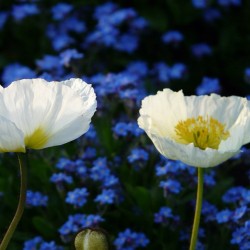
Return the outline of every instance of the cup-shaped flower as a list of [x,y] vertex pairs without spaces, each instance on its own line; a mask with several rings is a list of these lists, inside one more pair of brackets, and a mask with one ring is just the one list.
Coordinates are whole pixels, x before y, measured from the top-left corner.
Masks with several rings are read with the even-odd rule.
[[140,112],[140,116],[138,120],[139,127],[145,131],[152,141],[159,152],[166,157],[173,160],[179,160],[189,165],[197,167],[213,167],[229,159],[239,151],[242,145],[250,142],[250,109],[247,99],[235,96],[226,97],[222,97],[216,94],[200,96],[184,96],[182,91],[176,92],[169,89],[165,89],[156,94],[144,98]]
[[63,144],[73,140],[84,134],[88,130],[91,119],[96,109],[96,96],[92,87],[80,79],[73,79],[60,82],[53,81],[49,82],[42,79],[25,79],[12,82],[8,87],[0,89],[0,152],[25,152],[27,148],[36,149],[40,149]]

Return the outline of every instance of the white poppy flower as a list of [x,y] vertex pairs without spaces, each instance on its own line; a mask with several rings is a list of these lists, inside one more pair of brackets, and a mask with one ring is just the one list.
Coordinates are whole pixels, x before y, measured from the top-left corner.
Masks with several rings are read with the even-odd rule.
[[25,148],[38,149],[64,144],[77,138],[83,134],[88,130],[91,119],[96,109],[96,96],[92,87],[80,79],[72,79],[61,82],[48,82],[42,79],[25,79],[12,82],[8,87],[0,89],[0,152],[25,152]]
[[202,96],[184,96],[182,91],[176,92],[169,89],[165,89],[156,94],[144,98],[140,112],[140,116],[138,120],[139,127],[143,129],[153,142],[158,151],[167,158],[174,160],[179,160],[189,165],[197,167],[210,167],[215,166],[229,159],[239,151],[242,145],[250,142],[250,109],[247,99],[235,96],[228,97],[224,97],[214,94]]

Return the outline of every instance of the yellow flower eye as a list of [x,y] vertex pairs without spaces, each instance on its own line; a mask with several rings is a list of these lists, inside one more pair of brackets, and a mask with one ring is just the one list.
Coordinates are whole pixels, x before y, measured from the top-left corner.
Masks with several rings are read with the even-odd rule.
[[205,117],[199,116],[196,118],[189,118],[183,121],[179,121],[175,127],[175,131],[177,136],[177,141],[183,144],[193,143],[195,147],[197,147],[203,150],[207,148],[218,149],[221,140],[226,140],[230,135],[229,131],[225,130],[225,125],[221,123],[217,120],[212,117]]

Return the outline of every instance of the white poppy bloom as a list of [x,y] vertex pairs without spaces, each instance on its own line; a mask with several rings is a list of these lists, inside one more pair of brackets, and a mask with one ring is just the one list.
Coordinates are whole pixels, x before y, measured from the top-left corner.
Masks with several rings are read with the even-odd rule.
[[88,130],[91,119],[96,109],[96,96],[92,87],[80,79],[73,79],[60,82],[55,81],[49,82],[42,79],[25,79],[12,82],[7,88],[0,88],[0,152],[25,152],[26,148],[39,149],[63,144],[73,140],[84,134]]
[[156,94],[144,98],[140,112],[140,116],[138,120],[139,127],[143,129],[152,141],[159,152],[166,157],[173,160],[179,160],[189,165],[197,167],[213,167],[225,161],[235,155],[240,149],[242,145],[250,142],[250,106],[246,98],[236,97],[238,96],[222,97],[216,94],[200,96],[184,96],[182,91],[176,92],[169,89],[165,89]]

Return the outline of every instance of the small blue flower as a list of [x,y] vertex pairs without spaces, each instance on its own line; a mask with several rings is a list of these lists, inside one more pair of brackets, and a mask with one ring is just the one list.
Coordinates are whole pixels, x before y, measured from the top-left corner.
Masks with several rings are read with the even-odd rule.
[[241,4],[241,0],[218,0],[218,4],[222,6],[231,6],[229,5],[240,6]]
[[221,14],[219,10],[215,8],[209,8],[205,10],[203,16],[204,19],[208,22],[212,22],[217,19],[221,18]]
[[110,176],[106,176],[103,181],[102,186],[105,188],[109,188],[113,186],[117,186],[115,185],[119,184],[119,179],[113,175],[108,175]]
[[168,193],[168,192],[177,194],[178,193],[179,193],[181,189],[181,185],[179,181],[173,180],[169,179],[165,181],[161,181],[159,186],[163,188],[164,189],[164,193]]
[[195,8],[199,9],[203,9],[207,7],[207,4],[208,0],[192,0],[192,3]]
[[131,53],[135,51],[137,49],[139,41],[138,36],[131,34],[124,34],[120,36],[119,37],[116,42],[114,46],[114,48],[120,51],[125,51],[123,52]]
[[72,160],[65,158],[60,158],[58,162],[56,164],[56,168],[61,169],[59,170],[65,171],[70,173],[75,172],[76,168],[76,166]]
[[70,215],[69,214],[68,219],[58,230],[64,242],[68,242],[72,240],[71,237],[71,236],[75,235],[75,233],[82,229],[86,227],[94,227],[99,226],[97,225],[105,220],[100,216],[98,215],[91,215],[93,214],[88,215],[82,214],[76,214],[74,215]]
[[182,41],[183,41],[184,37],[181,32],[174,30],[170,31],[169,31],[164,34],[163,33],[162,40],[163,42],[168,44],[172,43],[173,44],[177,44]]
[[131,250],[136,249],[140,247],[145,247],[148,245],[149,241],[149,240],[145,235],[144,233],[133,232],[131,229],[128,228],[124,231],[119,233],[117,238],[115,239],[114,244],[115,245],[117,250]]
[[234,213],[230,210],[228,209],[224,209],[226,210],[223,210],[217,213],[216,218],[217,222],[220,223],[225,223],[231,221],[233,214]]
[[147,161],[149,157],[149,154],[144,149],[138,148],[133,148],[129,156],[128,155],[128,159],[129,163],[133,163],[137,161]]
[[12,82],[16,80],[24,79],[29,78],[34,78],[36,77],[36,73],[28,67],[20,64],[18,63],[12,63],[14,64],[10,64],[5,67],[4,67],[2,75],[2,80],[4,84],[5,88],[6,87]]
[[198,58],[202,58],[203,56],[207,56],[212,54],[212,50],[210,46],[204,43],[198,43],[200,44],[195,44],[191,46],[191,51],[194,56]]
[[221,89],[220,82],[219,84],[219,79],[215,78],[203,77],[201,84],[197,87],[196,92],[197,95],[204,95],[212,93],[220,93]]
[[43,241],[42,237],[38,236],[36,237],[35,237],[31,239],[24,242],[24,246],[23,250],[36,250],[38,249],[38,245],[43,242]]
[[159,62],[154,65],[153,71],[157,76],[158,80],[161,82],[165,82],[165,83],[169,82],[170,78],[170,67],[163,62]]
[[250,220],[246,221],[244,225],[236,229],[232,234],[231,244],[234,244],[239,245],[239,249],[242,250],[249,250],[250,248],[250,221],[248,221]]
[[107,158],[105,157],[99,157],[93,162],[93,166],[90,170],[90,178],[95,181],[103,181],[106,177],[110,175],[110,169],[108,167]]
[[80,53],[75,49],[68,49],[60,53],[61,62],[64,66],[68,67],[70,66],[70,62],[74,59],[80,59],[84,57],[85,56],[81,53]]
[[181,63],[177,63],[175,64],[171,67],[169,71],[169,75],[171,79],[181,79],[185,76],[187,72],[187,68],[186,65],[185,65]]
[[237,187],[233,187],[231,188],[223,195],[222,200],[226,203],[239,203],[241,205],[249,204],[250,202],[250,190],[247,189],[243,187],[239,186]]
[[3,11],[0,11],[0,31],[2,29],[8,17],[8,13]]
[[58,66],[60,66],[60,58],[58,56],[50,55],[44,55],[44,57],[42,59],[36,60],[36,64],[39,68],[39,69],[51,71],[53,69],[58,69]]
[[246,207],[248,206],[242,206],[238,208],[234,211],[232,218],[232,220],[236,222],[243,217],[246,213],[248,208]]
[[166,223],[169,219],[173,217],[172,210],[171,208],[164,206],[166,207],[161,207],[159,211],[159,212],[154,214],[154,222],[157,223]]
[[84,152],[81,157],[83,160],[92,159],[96,157],[96,149],[92,147],[87,147],[84,151]]
[[112,189],[104,189],[101,194],[100,194],[95,198],[95,202],[97,202],[101,204],[101,205],[108,204],[113,204],[115,202],[116,194],[114,190]]
[[54,20],[60,20],[64,19],[66,15],[67,15],[73,10],[73,6],[67,3],[59,3],[55,5],[54,5],[51,10],[52,16]]
[[20,21],[26,17],[28,16],[35,15],[39,13],[39,11],[38,7],[34,4],[30,4],[26,3],[28,4],[14,5],[13,4],[12,12],[13,13],[11,13],[13,17],[16,21]]
[[73,182],[73,178],[70,176],[66,174],[62,173],[55,173],[51,176],[50,181],[57,184],[61,184],[65,182],[65,183],[70,184]]
[[218,210],[215,205],[211,204],[207,201],[205,201],[207,200],[203,201],[202,207],[202,211],[201,211],[204,216],[204,220],[207,222],[209,221],[213,221],[217,218],[216,217]]
[[26,196],[26,204],[28,207],[32,207],[47,206],[48,198],[48,196],[47,195],[43,195],[43,194],[39,192],[35,192],[30,190],[28,190]]
[[244,78],[246,82],[246,83],[250,84],[250,67],[247,67],[244,72]]
[[72,191],[68,192],[65,200],[66,202],[75,206],[76,207],[80,207],[84,206],[87,201],[87,198],[89,194],[86,188],[77,188]]

